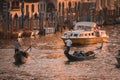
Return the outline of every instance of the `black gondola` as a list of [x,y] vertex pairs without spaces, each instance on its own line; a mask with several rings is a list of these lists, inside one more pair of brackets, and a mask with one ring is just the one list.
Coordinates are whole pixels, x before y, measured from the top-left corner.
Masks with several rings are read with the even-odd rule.
[[15,65],[25,64],[24,63],[26,62],[29,55],[27,52],[21,51],[19,51],[15,53],[14,57],[15,61]]
[[28,47],[29,48],[24,51],[18,51],[14,54],[14,58],[15,60],[14,64],[19,66],[20,65],[26,63],[27,60],[29,56],[29,53],[27,51],[32,48],[30,47],[32,46]]
[[93,51],[89,51],[83,54],[85,55],[81,57],[72,55],[73,54],[68,54],[70,53],[66,50],[65,49],[64,53],[68,60],[71,61],[81,61],[86,60],[95,59],[95,53]]

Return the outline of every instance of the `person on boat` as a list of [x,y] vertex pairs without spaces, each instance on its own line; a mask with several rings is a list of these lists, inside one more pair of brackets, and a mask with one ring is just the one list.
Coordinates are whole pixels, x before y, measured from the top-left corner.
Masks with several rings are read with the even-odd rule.
[[79,57],[78,56],[78,52],[76,51],[74,51],[73,56]]
[[84,56],[84,52],[82,51],[80,51],[78,55],[78,57],[83,57]]
[[69,53],[72,43],[72,42],[69,37],[66,41],[65,39],[66,46],[66,50],[68,54]]
[[19,51],[21,46],[20,42],[17,40],[19,39],[17,39],[14,44],[15,48],[15,53]]

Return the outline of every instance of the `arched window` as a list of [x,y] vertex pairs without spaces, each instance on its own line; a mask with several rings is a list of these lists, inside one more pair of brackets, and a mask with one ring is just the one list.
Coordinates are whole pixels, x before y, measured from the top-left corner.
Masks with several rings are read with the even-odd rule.
[[29,7],[30,6],[26,5],[26,13],[30,12],[29,11]]
[[36,19],[38,19],[38,14],[36,12],[34,15],[35,20]]
[[18,14],[17,13],[14,15],[14,19],[17,19],[18,18]]
[[34,5],[32,3],[32,12],[34,12]]
[[10,8],[15,9],[19,9],[20,8],[19,5],[19,1],[13,1],[12,3],[12,7]]
[[41,4],[41,12],[43,9],[43,4]]
[[62,9],[64,9],[64,1],[62,4]]
[[59,13],[61,10],[61,3],[59,3]]
[[78,2],[78,10],[80,10],[80,2]]
[[71,2],[69,2],[68,5],[68,12],[70,12],[71,6]]
[[77,11],[77,2],[75,2],[75,11]]
[[45,2],[44,5],[44,12],[46,8]]
[[62,15],[64,15],[64,1],[62,4]]
[[51,12],[55,10],[55,5],[52,3],[48,3],[47,6],[46,10],[47,8],[47,12]]
[[71,2],[69,2],[68,4],[69,10],[71,7]]

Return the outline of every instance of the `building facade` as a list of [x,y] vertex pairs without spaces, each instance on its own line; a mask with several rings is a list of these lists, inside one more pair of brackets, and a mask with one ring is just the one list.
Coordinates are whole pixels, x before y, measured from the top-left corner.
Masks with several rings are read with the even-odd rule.
[[[47,27],[52,26],[56,27],[58,23],[59,24],[63,24],[60,26],[63,26],[64,25],[66,21],[72,24],[72,23],[74,20],[81,21],[95,21],[106,20],[106,22],[108,18],[112,18],[113,19],[120,16],[120,0],[3,0],[4,2],[6,1],[7,3],[6,5],[8,9],[7,10],[9,14],[9,15],[4,12],[2,13],[0,13],[0,15],[4,15],[5,14],[8,21],[6,21],[8,24],[8,28],[5,29],[7,29],[11,28],[11,29],[15,28],[19,29],[21,28],[25,28],[30,27],[28,28],[39,27]],[[0,17],[2,21],[2,19],[4,17]],[[0,4],[2,4],[1,2]],[[35,24],[32,24],[33,23]]]

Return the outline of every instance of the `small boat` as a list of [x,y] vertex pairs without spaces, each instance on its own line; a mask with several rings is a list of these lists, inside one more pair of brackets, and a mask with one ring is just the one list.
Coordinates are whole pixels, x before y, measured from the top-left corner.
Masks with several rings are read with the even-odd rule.
[[15,53],[14,56],[15,61],[15,65],[18,65],[26,63],[27,59],[29,55],[27,52],[21,51],[19,51]]
[[15,62],[14,63],[14,64],[19,66],[20,65],[26,63],[26,62],[29,57],[29,53],[27,51],[32,48],[30,47],[32,46],[28,47],[25,51],[21,51],[21,50],[16,52],[14,55]]
[[[93,51],[89,51],[85,53],[82,53],[82,56],[77,56],[73,54],[69,54],[65,49],[64,53],[68,60],[71,61],[81,61],[86,60],[95,59],[95,53]],[[81,54],[80,52],[78,55]]]
[[65,40],[69,38],[70,40],[71,38],[72,43],[75,44],[91,44],[98,43],[107,42],[109,38],[109,36],[107,35],[105,30],[100,29],[99,25],[98,27],[96,23],[92,22],[76,22],[75,27],[74,25],[74,30],[68,31],[63,33],[65,34],[61,37],[64,42],[65,42]]

